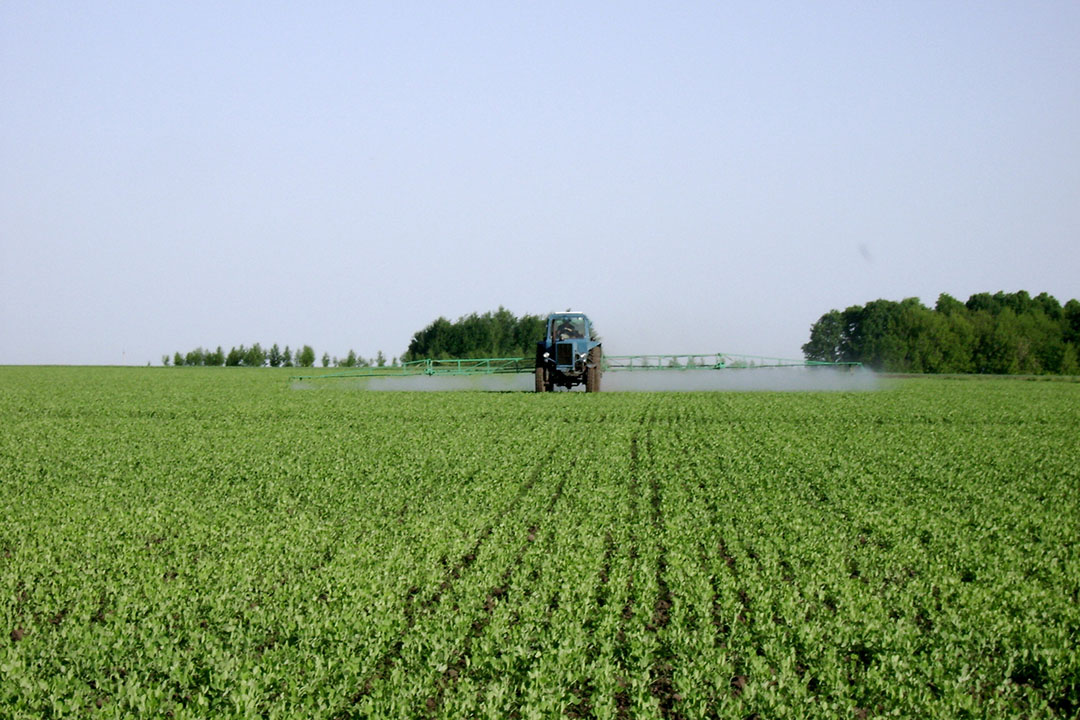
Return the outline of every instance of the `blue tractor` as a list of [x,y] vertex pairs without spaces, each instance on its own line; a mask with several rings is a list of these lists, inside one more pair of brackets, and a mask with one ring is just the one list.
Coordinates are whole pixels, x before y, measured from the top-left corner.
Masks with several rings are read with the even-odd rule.
[[535,375],[535,392],[549,392],[560,386],[568,389],[581,384],[585,385],[586,392],[598,392],[600,388],[601,367],[603,358],[601,344],[590,321],[583,313],[569,311],[561,313],[552,313],[546,320],[545,339],[537,344]]

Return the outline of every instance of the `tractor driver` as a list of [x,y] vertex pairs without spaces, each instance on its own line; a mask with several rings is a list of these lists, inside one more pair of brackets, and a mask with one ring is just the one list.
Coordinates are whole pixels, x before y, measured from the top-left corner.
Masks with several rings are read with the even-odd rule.
[[557,339],[562,340],[571,339],[580,337],[580,333],[570,318],[564,318],[558,327],[556,333]]

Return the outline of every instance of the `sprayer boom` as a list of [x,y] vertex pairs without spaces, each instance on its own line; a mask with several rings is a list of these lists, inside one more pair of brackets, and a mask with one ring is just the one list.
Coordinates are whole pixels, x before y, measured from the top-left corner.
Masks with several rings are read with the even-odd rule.
[[[745,370],[788,367],[862,367],[860,362],[827,362],[719,353],[709,354],[668,354],[603,356],[602,372],[642,372],[704,370]],[[426,359],[407,362],[397,366],[379,367],[368,367],[292,376],[291,380],[301,380],[372,377],[451,376],[465,376],[507,374],[534,374],[536,367],[534,358],[509,358],[441,359]]]
[[604,371],[713,370],[827,366],[831,367],[860,366],[860,363],[842,362],[837,363],[723,353],[712,354],[680,354],[605,356]]
[[800,367],[854,367],[862,365],[856,362],[825,362],[722,353],[704,354],[625,355],[619,356],[603,355],[600,341],[590,320],[581,312],[568,311],[549,315],[545,324],[545,338],[537,343],[536,357],[443,359],[428,359],[416,360],[389,367],[368,367],[299,376],[293,376],[293,380],[370,377],[458,376],[527,373],[536,375],[536,392],[552,391],[559,386],[569,388],[583,383],[589,393],[599,391],[601,374],[606,372],[637,371],[742,370],[763,368]]

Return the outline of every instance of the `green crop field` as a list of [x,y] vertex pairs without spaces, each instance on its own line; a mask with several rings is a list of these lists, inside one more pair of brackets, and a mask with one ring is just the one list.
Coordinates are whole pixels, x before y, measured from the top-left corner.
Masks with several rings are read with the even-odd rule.
[[298,390],[277,370],[201,368],[0,368],[0,717],[317,717],[666,718],[1077,717],[1080,699],[1080,383],[944,379],[893,379],[874,392],[766,393],[377,393],[325,384]]

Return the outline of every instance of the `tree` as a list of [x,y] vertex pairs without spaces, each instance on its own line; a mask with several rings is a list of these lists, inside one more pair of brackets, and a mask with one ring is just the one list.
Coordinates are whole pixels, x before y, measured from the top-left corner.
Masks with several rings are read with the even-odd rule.
[[271,367],[280,367],[283,361],[281,353],[277,343],[274,343],[271,348],[268,354],[268,362]]
[[239,348],[233,347],[230,350],[226,358],[225,365],[229,367],[234,367],[239,366],[242,364],[246,351],[242,344]]
[[386,365],[386,358],[383,352],[379,349],[375,358],[375,365],[380,368],[387,366]]
[[330,356],[328,352],[324,352],[323,357],[322,355],[321,361],[322,367],[327,368],[330,364],[331,360]]
[[1080,345],[1080,301],[1071,298],[1064,307],[1063,318],[1065,324],[1064,329],[1064,337],[1065,341],[1076,345]]
[[802,346],[804,357],[808,360],[828,362],[839,362],[843,360],[846,348],[845,330],[844,318],[838,310],[832,310],[824,315],[815,323],[811,327],[810,340]]
[[304,345],[297,355],[297,364],[301,367],[312,367],[315,362],[315,352],[310,345]]
[[902,304],[886,300],[876,300],[861,306],[849,307],[844,313],[845,330],[851,350],[851,354],[865,364],[875,369],[884,370],[902,371],[907,369],[904,360],[905,347],[900,334]]
[[1057,299],[1045,292],[1036,296],[1033,301],[1035,306],[1041,310],[1047,317],[1056,322],[1062,320],[1063,316],[1063,309]]
[[208,354],[206,358],[206,364],[210,366],[221,367],[225,362],[225,355],[221,346],[219,345],[213,352]]
[[173,357],[173,366],[183,366],[185,363],[185,357],[178,350]]
[[963,305],[959,304],[959,311],[944,314],[936,313],[934,318],[940,327],[939,334],[929,341],[938,343],[941,355],[941,364],[939,368],[927,368],[925,372],[958,373],[968,373],[973,371],[972,352],[974,332],[967,312]]
[[1073,344],[1066,344],[1063,354],[1060,370],[1061,374],[1070,375],[1080,375],[1080,359],[1078,356],[1077,346]]
[[935,311],[944,315],[952,315],[965,312],[966,309],[963,303],[960,302],[946,293],[941,293],[938,298],[937,302],[935,306]]
[[288,345],[284,349],[282,356],[282,365],[285,367],[293,367],[292,353]]
[[977,373],[1000,374],[1018,373],[1020,369],[1018,358],[1020,340],[1016,325],[1016,316],[1010,308],[1004,308],[995,314],[985,311],[976,312],[976,345],[975,356]]
[[261,347],[259,343],[254,343],[244,355],[243,364],[248,367],[263,367],[266,362],[266,353]]
[[201,347],[197,347],[197,348],[187,353],[183,364],[193,366],[200,366],[205,364],[206,351]]
[[357,364],[357,358],[356,354],[354,350],[350,349],[345,359],[341,363],[342,366],[349,368],[355,367]]
[[168,354],[164,354],[162,357],[162,365],[166,367],[170,366],[170,358]]
[[965,306],[969,312],[974,313],[982,311],[991,314],[996,314],[998,307],[993,295],[989,293],[978,293],[970,296]]

